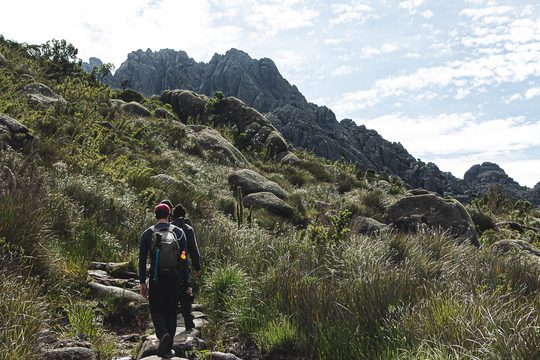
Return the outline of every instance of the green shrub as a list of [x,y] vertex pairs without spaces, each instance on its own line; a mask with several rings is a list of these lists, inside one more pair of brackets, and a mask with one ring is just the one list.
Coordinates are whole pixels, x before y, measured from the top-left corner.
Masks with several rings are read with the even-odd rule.
[[467,209],[478,231],[481,235],[485,230],[495,229],[495,221],[492,216],[484,212],[474,209]]
[[263,352],[271,354],[275,352],[281,352],[290,353],[294,352],[296,348],[301,348],[303,344],[300,333],[295,325],[287,318],[282,318],[280,319],[274,320],[266,324],[256,335],[258,346]]

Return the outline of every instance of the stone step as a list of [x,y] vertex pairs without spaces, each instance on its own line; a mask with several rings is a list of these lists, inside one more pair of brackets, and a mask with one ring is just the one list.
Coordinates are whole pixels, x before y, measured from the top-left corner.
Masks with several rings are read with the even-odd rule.
[[[177,328],[177,332],[173,340],[173,349],[177,355],[185,356],[186,352],[194,349],[199,347],[199,344],[204,343],[202,340],[196,337],[200,333],[196,332],[192,332],[178,331],[182,329]],[[157,350],[159,345],[159,341],[155,335],[152,335],[144,342],[139,353],[138,359],[143,359],[153,355],[157,355]]]

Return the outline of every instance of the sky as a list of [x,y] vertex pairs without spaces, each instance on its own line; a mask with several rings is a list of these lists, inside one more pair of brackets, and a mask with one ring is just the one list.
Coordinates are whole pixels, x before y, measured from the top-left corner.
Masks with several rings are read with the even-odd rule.
[[9,39],[30,43],[41,43],[54,38],[68,40],[78,48],[80,58],[86,60],[93,55],[118,67],[131,51],[148,48],[155,50],[166,48],[185,51],[196,60],[207,62],[214,53],[223,53],[233,47],[244,51],[254,58],[271,57],[286,80],[297,86],[309,101],[332,108],[338,119],[348,118],[377,131],[387,140],[401,143],[414,157],[437,164],[441,170],[450,172],[460,178],[473,165],[488,161],[497,163],[520,184],[531,187],[540,181],[540,0],[348,0],[337,1],[303,0],[96,0],[89,2],[70,0],[2,0],[0,16],[0,34]]

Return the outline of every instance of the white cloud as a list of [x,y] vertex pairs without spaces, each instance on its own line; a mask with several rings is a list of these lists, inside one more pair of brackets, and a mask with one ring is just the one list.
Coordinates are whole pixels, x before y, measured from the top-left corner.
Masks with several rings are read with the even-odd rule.
[[345,3],[335,4],[332,5],[332,11],[335,17],[330,20],[330,25],[335,25],[355,21],[358,23],[364,23],[371,18],[375,17],[373,8],[365,2],[356,0],[349,3]]
[[406,9],[411,13],[414,14],[416,13],[416,9],[424,4],[424,0],[404,0],[406,1],[402,1],[399,3],[399,7]]
[[283,31],[312,26],[315,19],[319,16],[319,12],[307,6],[303,6],[304,1],[298,0],[290,0],[286,1],[282,1],[256,2],[250,10],[251,14],[246,17],[246,23],[268,36],[273,36]]
[[[5,2],[0,13],[3,35],[8,38],[31,43],[42,43],[53,38],[67,40],[79,48],[79,57],[86,59],[91,56],[96,56],[107,62],[113,62],[117,67],[125,59],[127,54],[133,50],[151,48],[155,50],[162,48],[170,48],[183,49],[196,58],[206,60],[215,52],[222,52],[235,45],[240,37],[241,29],[235,26],[214,26],[211,22],[211,6],[207,0],[189,1],[163,0],[158,2],[145,0],[119,0],[115,1],[97,0],[81,9],[81,2],[61,0],[53,2],[20,0]],[[21,20],[21,14],[24,14],[24,26]],[[179,34],[190,34],[183,37]]]
[[434,16],[433,12],[430,10],[426,10],[420,13],[419,14],[424,17],[428,19]]
[[360,52],[360,56],[363,57],[368,57],[366,58],[377,56],[383,54],[387,54],[395,52],[400,49],[397,45],[393,44],[384,44],[379,48],[367,47],[363,47]]
[[346,65],[340,65],[332,71],[332,75],[335,76],[341,76],[350,74],[357,70],[356,69],[356,68],[352,66]]
[[507,104],[520,100],[530,100],[536,97],[540,96],[540,87],[534,87],[526,90],[525,93],[521,94],[522,93],[516,93],[507,97],[503,97],[503,102]]

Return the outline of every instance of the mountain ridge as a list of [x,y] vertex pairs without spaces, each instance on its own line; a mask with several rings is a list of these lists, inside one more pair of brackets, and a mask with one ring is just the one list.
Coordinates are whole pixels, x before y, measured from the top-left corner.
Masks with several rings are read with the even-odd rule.
[[296,86],[288,82],[280,73],[274,62],[270,58],[252,59],[246,52],[233,48],[222,54],[214,54],[209,63],[197,62],[188,56],[186,52],[167,49],[156,51],[148,49],[131,52],[107,83],[116,88],[130,88],[148,96],[161,94],[164,90],[185,89],[211,96],[217,90],[228,96],[236,97],[265,115],[293,146],[305,149],[332,160],[341,160],[354,163],[361,169],[373,169],[400,177],[409,187],[426,189],[444,195],[451,195],[464,202],[482,194],[492,185],[503,185],[510,195],[540,204],[536,191],[520,185],[512,179],[501,169],[494,172],[489,166],[475,165],[480,172],[487,171],[495,176],[482,176],[474,181],[465,181],[448,172],[443,172],[432,162],[425,163],[414,157],[399,143],[387,141],[374,130],[367,129],[364,125],[359,125],[350,119],[338,120],[330,108],[309,102]]

